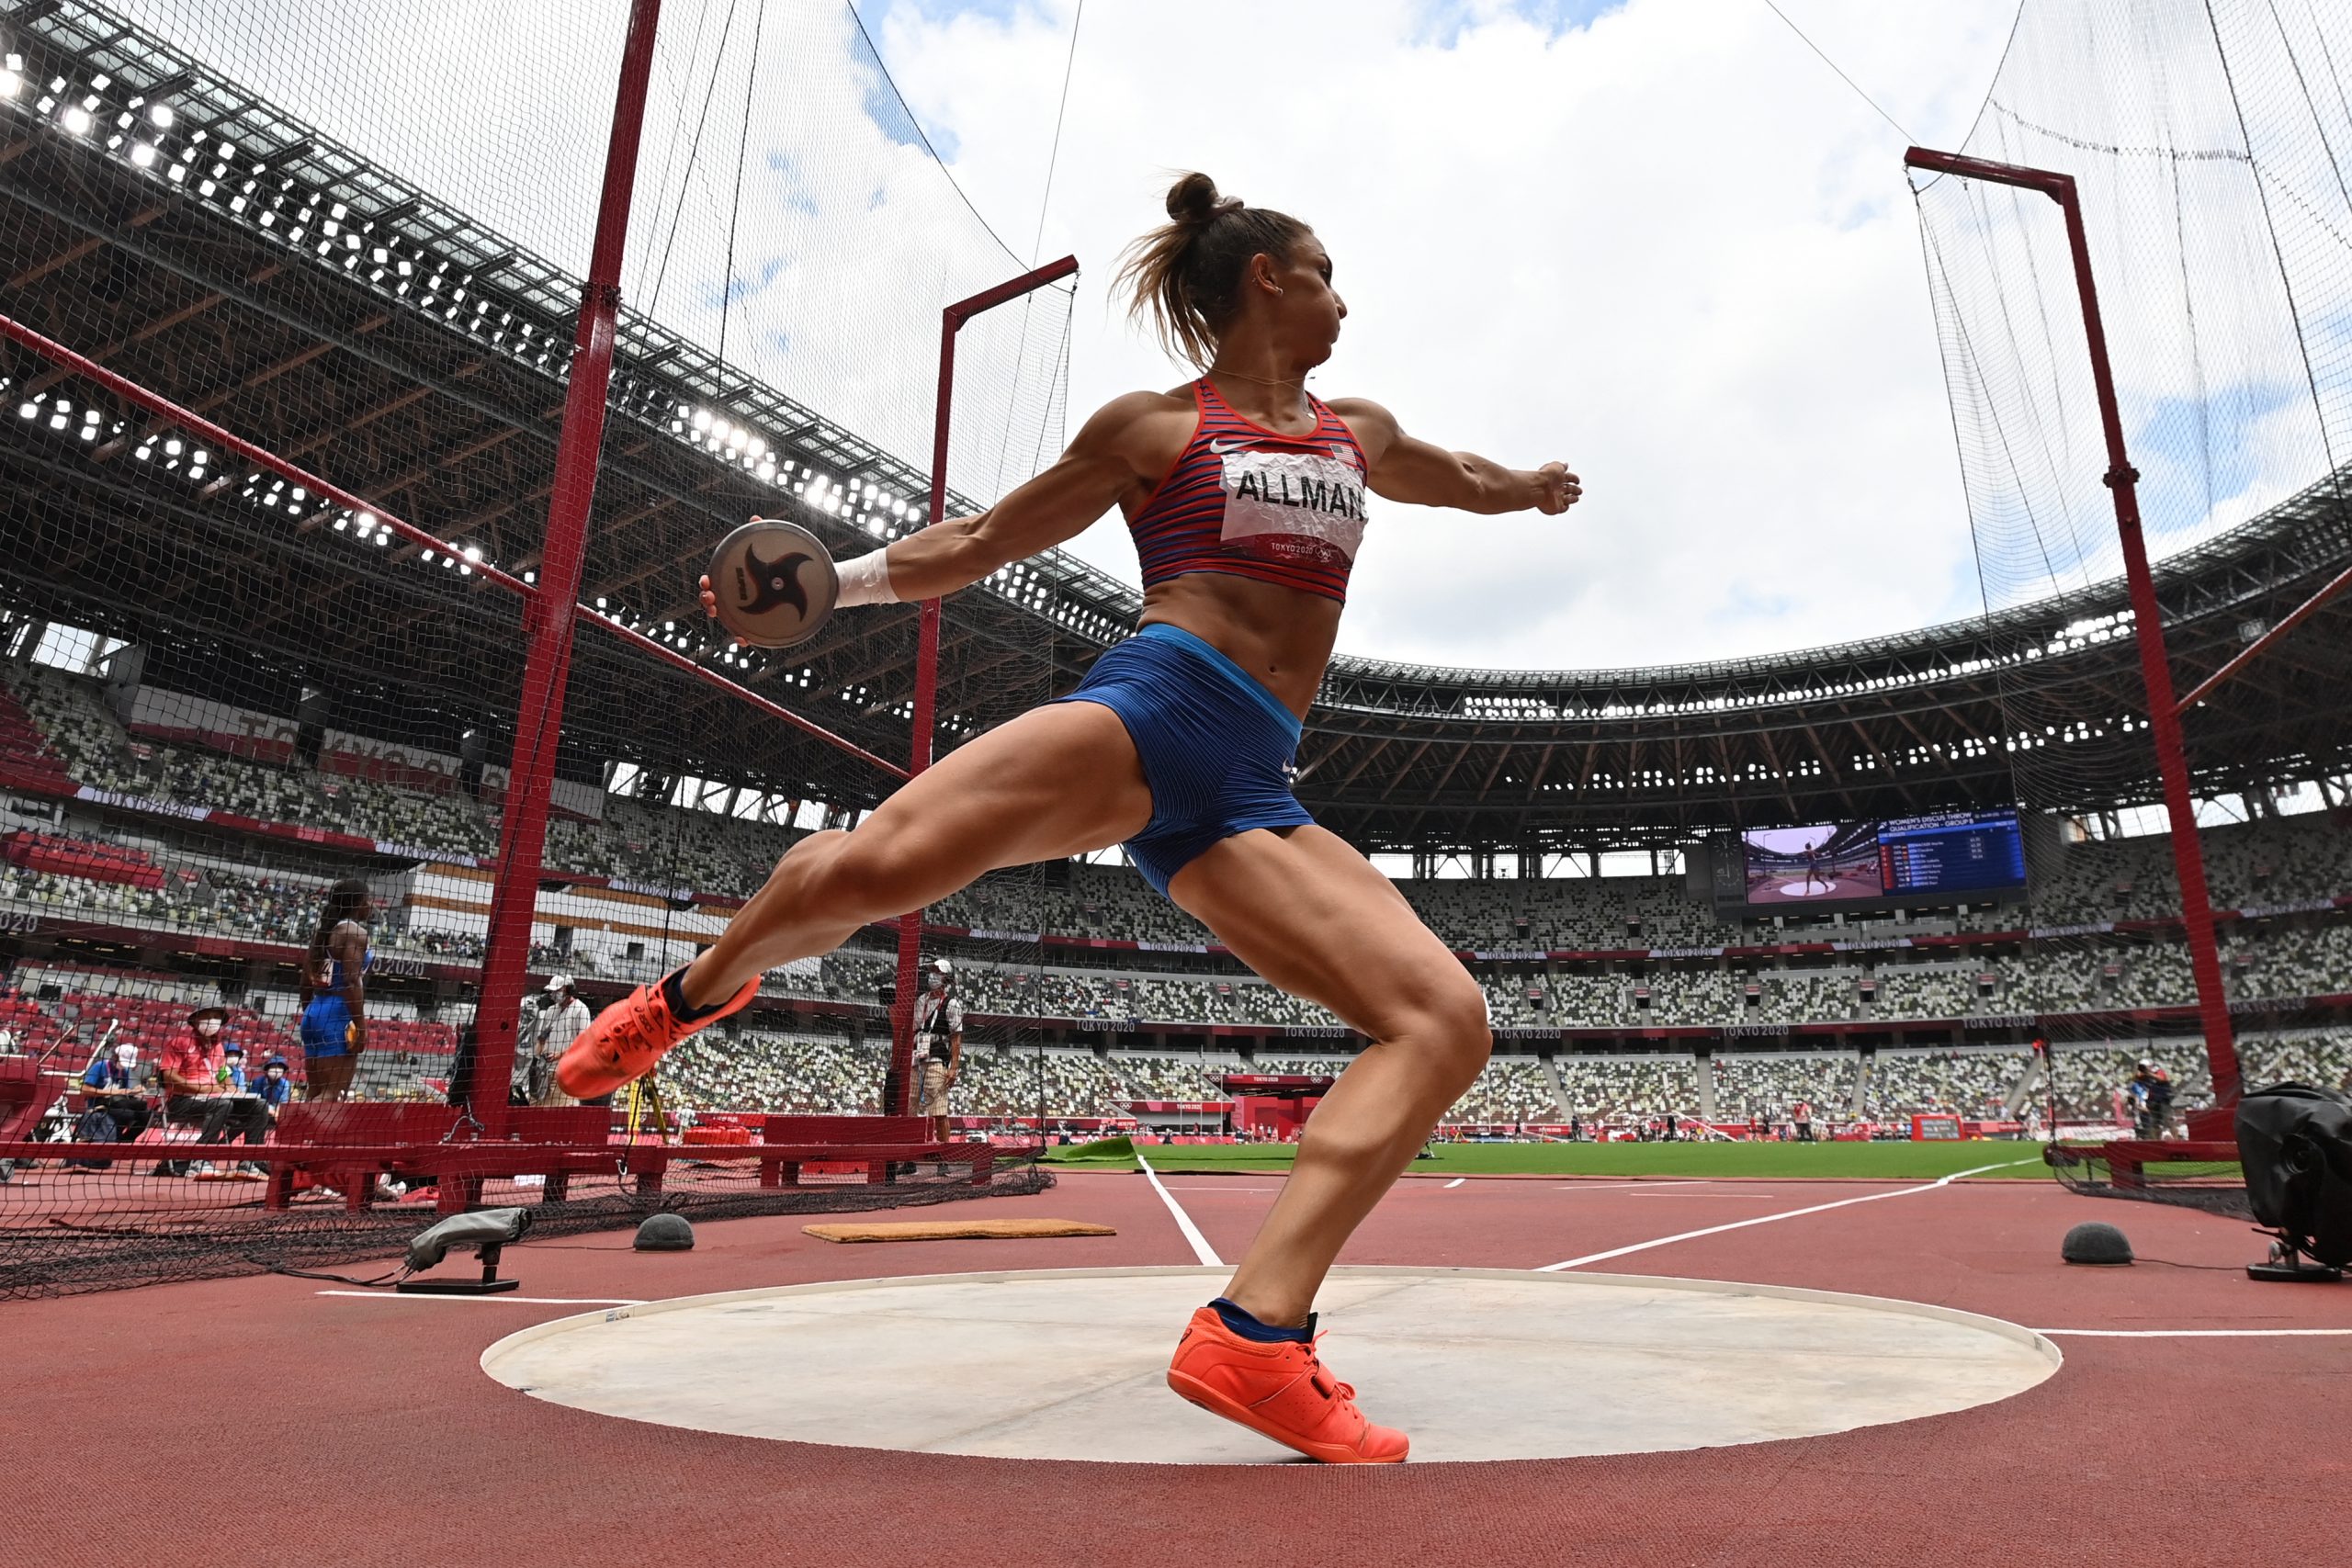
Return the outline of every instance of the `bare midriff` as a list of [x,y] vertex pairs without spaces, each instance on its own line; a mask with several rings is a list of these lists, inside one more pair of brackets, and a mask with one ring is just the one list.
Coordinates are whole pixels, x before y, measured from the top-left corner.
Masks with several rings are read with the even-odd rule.
[[1318,691],[1321,677],[1331,656],[1342,607],[1340,602],[1279,585],[1217,572],[1191,571],[1148,588],[1138,625],[1170,624],[1204,639],[1266,687],[1284,705],[1303,720]]

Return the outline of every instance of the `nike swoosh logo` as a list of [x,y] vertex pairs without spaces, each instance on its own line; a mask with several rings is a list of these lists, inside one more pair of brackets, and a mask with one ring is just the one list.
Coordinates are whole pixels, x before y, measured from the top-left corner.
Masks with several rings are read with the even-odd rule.
[[1221,456],[1241,449],[1243,442],[1214,439],[1209,444],[1209,449],[1215,454]]

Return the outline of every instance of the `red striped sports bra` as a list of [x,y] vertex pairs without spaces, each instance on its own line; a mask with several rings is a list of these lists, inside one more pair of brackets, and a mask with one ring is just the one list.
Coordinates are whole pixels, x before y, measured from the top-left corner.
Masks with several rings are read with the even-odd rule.
[[1307,399],[1318,421],[1313,433],[1287,436],[1253,423],[1232,410],[1205,378],[1193,384],[1198,414],[1195,431],[1181,456],[1129,526],[1139,554],[1144,587],[1191,572],[1216,572],[1268,581],[1341,602],[1366,522],[1366,457],[1347,425],[1318,400]]

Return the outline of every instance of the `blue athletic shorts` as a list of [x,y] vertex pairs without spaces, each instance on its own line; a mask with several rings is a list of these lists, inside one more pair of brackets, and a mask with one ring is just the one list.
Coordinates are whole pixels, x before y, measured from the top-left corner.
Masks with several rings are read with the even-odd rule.
[[304,1010],[300,1022],[300,1038],[306,1057],[341,1056],[349,1054],[352,1021],[347,1001],[338,996],[316,998]]
[[1178,626],[1155,623],[1101,655],[1079,687],[1058,701],[1097,703],[1119,716],[1136,749],[1154,807],[1151,820],[1125,848],[1144,878],[1165,896],[1172,875],[1216,843],[1246,830],[1309,825],[1314,820],[1293,794],[1292,778],[1302,724],[1268,690],[1212,645]]

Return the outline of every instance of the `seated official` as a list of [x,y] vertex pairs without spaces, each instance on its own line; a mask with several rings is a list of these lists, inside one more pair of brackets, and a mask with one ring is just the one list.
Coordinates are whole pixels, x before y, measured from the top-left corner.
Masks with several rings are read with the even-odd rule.
[[264,1063],[260,1076],[252,1081],[251,1090],[261,1101],[270,1121],[276,1122],[284,1106],[289,1103],[293,1088],[288,1073],[288,1065],[283,1056],[272,1055]]
[[114,1123],[117,1132],[113,1142],[135,1141],[148,1127],[153,1117],[141,1087],[137,1045],[126,1042],[93,1060],[82,1079],[88,1111],[103,1111]]
[[[188,1015],[188,1033],[164,1048],[157,1066],[164,1089],[164,1118],[172,1125],[199,1125],[198,1145],[215,1144],[240,1133],[249,1145],[264,1142],[270,1124],[268,1112],[258,1095],[231,1091],[231,1077],[221,1035],[227,1010],[215,1005],[198,1009]],[[190,1174],[183,1162],[166,1162],[158,1172],[166,1175]],[[249,1163],[236,1168],[235,1175],[265,1175],[261,1166]],[[199,1164],[192,1174],[213,1175],[210,1166]]]

